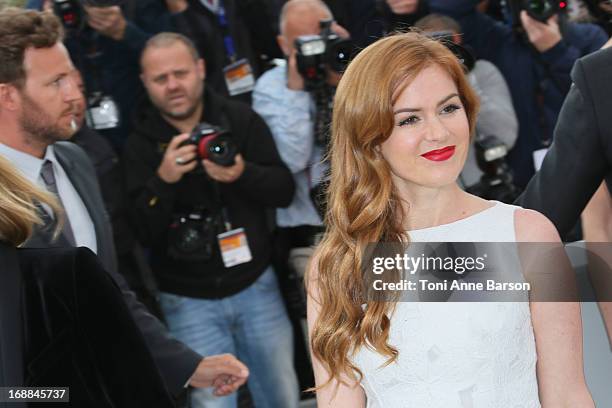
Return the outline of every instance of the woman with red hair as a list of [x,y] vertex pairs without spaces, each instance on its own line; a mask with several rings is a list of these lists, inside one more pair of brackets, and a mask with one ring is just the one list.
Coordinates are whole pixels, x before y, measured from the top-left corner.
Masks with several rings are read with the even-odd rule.
[[580,310],[577,302],[391,302],[368,298],[363,290],[368,281],[363,259],[372,243],[388,243],[408,248],[410,242],[542,242],[560,246],[559,237],[553,225],[541,214],[498,202],[483,200],[460,189],[456,182],[465,162],[478,111],[478,101],[466,79],[460,61],[442,44],[415,32],[386,37],[365,49],[350,63],[340,83],[335,97],[330,152],[331,168],[326,229],[307,274],[308,318],[319,407],[421,408],[428,407],[594,407],[583,376]]

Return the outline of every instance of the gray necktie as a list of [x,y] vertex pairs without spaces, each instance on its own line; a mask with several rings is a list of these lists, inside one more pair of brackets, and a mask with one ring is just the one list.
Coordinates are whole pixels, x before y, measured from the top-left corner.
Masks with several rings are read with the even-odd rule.
[[64,236],[72,246],[76,246],[76,242],[72,228],[69,219],[67,215],[61,198],[59,194],[53,169],[53,163],[49,160],[45,160],[42,166],[41,171],[41,176],[46,186],[47,190],[55,194],[60,204],[64,210],[65,215],[64,219],[64,223],[62,233]]

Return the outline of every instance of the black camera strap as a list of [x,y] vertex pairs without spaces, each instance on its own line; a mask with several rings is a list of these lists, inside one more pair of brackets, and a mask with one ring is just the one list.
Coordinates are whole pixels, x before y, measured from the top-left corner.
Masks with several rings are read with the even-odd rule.
[[[101,80],[99,70],[96,64],[92,64],[87,54],[89,50],[86,51],[84,48],[89,45],[89,41],[82,41],[83,34],[84,30],[72,31],[72,38],[75,49],[74,61],[82,77],[83,87],[83,93],[85,98],[86,106],[85,114],[89,123],[94,123],[89,108],[91,96],[100,91],[101,85],[100,87]],[[88,77],[85,76],[86,73],[90,73]]]
[[[329,150],[330,136],[330,129],[332,117],[333,105],[333,100],[336,89],[326,84],[312,92],[315,103],[315,112],[314,135],[315,144],[323,148],[323,161],[327,160]],[[325,191],[326,193],[329,183],[329,167],[323,176],[316,185],[312,185],[312,181],[311,167],[309,166],[307,172],[308,182],[310,193],[310,197],[319,216],[323,219],[326,212]]]
[[223,224],[224,232],[232,231],[232,225],[229,217],[228,208],[224,205],[221,194],[219,182],[210,178],[212,184],[213,190],[213,198],[216,205],[219,210],[220,208],[220,214],[221,220]]
[[315,115],[314,134],[315,142],[320,146],[324,147],[327,154],[327,151],[330,138],[330,127],[332,118],[333,104],[334,89],[327,85],[325,85],[312,92],[315,103]]
[[[99,42],[100,34],[95,31],[91,30],[91,32],[86,32],[83,38],[85,41],[77,41],[81,43],[79,46],[83,54],[83,59],[84,67],[89,73],[90,71],[91,84],[88,90],[90,96],[97,93],[104,93],[105,89],[100,67],[100,60],[103,56],[103,51],[101,50]],[[86,49],[83,51],[82,44],[85,44]]]

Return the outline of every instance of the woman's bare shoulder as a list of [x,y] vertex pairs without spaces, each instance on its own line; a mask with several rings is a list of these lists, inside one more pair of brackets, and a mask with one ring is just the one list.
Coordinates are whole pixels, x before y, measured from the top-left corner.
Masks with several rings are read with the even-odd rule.
[[515,211],[514,223],[516,234],[516,240],[519,242],[561,242],[560,237],[556,228],[552,222],[544,215],[537,211],[533,210],[520,208]]

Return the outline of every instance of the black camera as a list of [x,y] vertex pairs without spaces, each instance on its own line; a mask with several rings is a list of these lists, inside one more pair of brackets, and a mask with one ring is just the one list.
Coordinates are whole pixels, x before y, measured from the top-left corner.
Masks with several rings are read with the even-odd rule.
[[305,82],[305,90],[310,91],[321,87],[325,85],[327,78],[327,70],[328,68],[336,72],[343,72],[348,64],[355,48],[350,39],[342,38],[331,30],[332,20],[325,20],[320,22],[321,31],[319,35],[308,35],[298,37],[295,41],[295,45],[297,52],[297,67]]
[[53,0],[53,11],[59,18],[66,30],[71,31],[77,31],[83,28],[85,23],[86,17],[82,6],[99,7],[121,6],[123,4],[123,0]]
[[195,127],[188,139],[183,145],[192,144],[197,147],[197,155],[200,160],[207,159],[219,165],[228,167],[235,164],[235,158],[238,153],[238,148],[232,139],[229,131],[223,128],[219,127],[203,122]]
[[215,249],[215,239],[218,229],[218,222],[215,217],[203,209],[199,209],[187,214],[177,215],[169,226],[168,237],[168,255],[172,258],[178,260],[191,262],[196,261],[208,261],[213,257]]
[[505,158],[508,152],[507,146],[495,136],[487,136],[476,139],[475,144],[475,154],[478,166],[483,173],[479,182],[476,184],[467,188],[466,191],[483,198],[490,200],[495,200],[507,203],[513,203],[520,194],[520,189],[513,184],[513,178],[511,170],[506,162]]
[[567,0],[508,0],[513,20],[515,26],[520,24],[520,11],[525,10],[528,14],[532,18],[545,23],[549,18],[567,7]]

